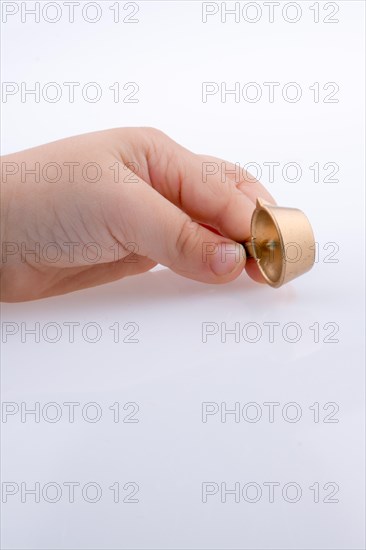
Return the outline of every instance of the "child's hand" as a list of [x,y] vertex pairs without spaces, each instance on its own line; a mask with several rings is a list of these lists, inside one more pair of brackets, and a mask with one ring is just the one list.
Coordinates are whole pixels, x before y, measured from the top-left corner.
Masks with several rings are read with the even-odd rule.
[[[250,221],[257,195],[274,203],[274,199],[255,178],[245,179],[235,166],[216,158],[197,155],[180,146],[160,131],[148,128],[127,128],[103,131],[69,138],[3,157],[1,201],[2,244],[1,293],[3,301],[19,301],[37,299],[102,284],[130,275],[141,273],[160,263],[186,277],[208,283],[223,283],[231,281],[240,274],[246,263],[244,248],[235,241],[242,242],[250,238]],[[261,280],[254,261],[248,261],[246,268],[253,278]],[[203,226],[214,228],[217,233]]]

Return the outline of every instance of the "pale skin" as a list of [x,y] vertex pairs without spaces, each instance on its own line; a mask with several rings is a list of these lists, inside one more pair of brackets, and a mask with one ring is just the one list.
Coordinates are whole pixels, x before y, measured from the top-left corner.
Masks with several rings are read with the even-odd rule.
[[67,293],[111,282],[129,276],[146,272],[159,263],[180,275],[205,283],[228,283],[238,277],[244,269],[255,281],[264,282],[253,259],[247,259],[241,243],[250,239],[250,221],[257,196],[275,204],[273,198],[260,182],[235,170],[235,166],[218,158],[195,154],[176,143],[165,134],[152,128],[117,128],[68,138],[2,157],[1,216],[2,261],[1,268],[1,300],[8,302],[28,301]]

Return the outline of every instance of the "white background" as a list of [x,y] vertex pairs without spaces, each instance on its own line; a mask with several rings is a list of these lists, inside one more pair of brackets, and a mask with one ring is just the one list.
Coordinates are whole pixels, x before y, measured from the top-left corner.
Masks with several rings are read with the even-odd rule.
[[[98,103],[86,102],[78,92],[74,103],[68,102],[66,90],[58,103],[21,101],[20,93],[2,100],[2,153],[8,153],[71,135],[118,126],[156,126],[192,150],[243,164],[256,161],[262,168],[261,179],[281,205],[301,208],[312,222],[320,256],[311,273],[278,290],[252,283],[244,274],[231,285],[215,287],[186,280],[164,269],[78,293],[30,303],[2,305],[2,323],[16,322],[20,331],[2,344],[2,402],[26,403],[28,408],[56,401],[62,408],[62,419],[54,424],[41,417],[38,424],[30,414],[22,423],[20,413],[2,419],[2,481],[32,486],[56,481],[65,490],[56,504],[28,495],[22,504],[20,490],[2,505],[2,547],[8,549],[220,549],[364,549],[364,383],[363,328],[364,48],[365,5],[362,1],[319,3],[319,23],[314,23],[314,2],[300,1],[300,21],[291,24],[282,16],[283,3],[276,9],[273,23],[263,2],[254,3],[262,13],[256,24],[230,16],[222,23],[220,10],[203,24],[201,2],[152,2],[138,2],[137,23],[113,22],[112,2],[98,2],[103,16],[94,24],[82,20],[81,5],[75,9],[75,23],[68,23],[68,9],[59,1],[62,17],[54,24],[28,16],[22,24],[20,11],[2,24],[2,81],[19,83],[78,82],[98,82],[104,93]],[[257,102],[221,100],[219,93],[202,102],[202,82],[260,84],[264,96]],[[256,504],[230,495],[222,504],[219,491],[202,502],[202,482],[234,484],[259,483],[263,493]],[[225,344],[217,333],[202,343],[203,322],[242,326],[257,322],[263,333],[256,344],[228,335]],[[202,402],[226,403],[229,408],[255,401],[263,415],[257,423],[213,414],[202,423]],[[53,344],[28,335],[22,343],[21,324],[29,328],[54,322],[64,328],[61,339]],[[139,84],[138,103],[114,103],[110,87],[114,82]],[[114,503],[111,484],[138,483],[138,503]],[[112,324],[138,323],[137,343],[113,342]],[[139,404],[138,423],[114,422],[110,406],[120,402],[122,417],[133,410],[121,408],[129,401]],[[288,81],[300,84],[303,96],[295,104],[284,100],[280,91]],[[99,483],[103,493],[95,504],[83,500],[80,487],[89,482]],[[88,402],[97,402],[102,411],[102,419],[94,424],[83,419],[80,410]],[[86,323],[98,323],[103,334],[97,343],[87,343],[80,332]],[[284,484],[294,481],[303,489],[299,501],[291,504],[281,495]],[[280,171],[288,161],[300,164],[303,176],[296,182],[286,181]],[[299,324],[302,333],[297,343],[286,342],[281,329],[290,322]],[[295,401],[303,414],[297,423],[283,419],[283,406]],[[337,103],[324,103],[327,82],[338,83]],[[322,168],[329,161],[338,164],[337,182],[323,181],[330,171]],[[324,422],[329,402],[338,404],[337,422]],[[79,402],[74,424],[69,422],[64,402]],[[332,489],[323,489],[327,482],[340,486],[334,503],[323,502]],[[69,342],[65,322],[80,322],[73,344]],[[63,482],[81,483],[71,504]],[[279,82],[272,104],[263,82]],[[280,162],[273,182],[263,162]],[[267,322],[279,322],[273,343],[269,343]],[[265,402],[280,402],[271,424]],[[279,482],[271,504],[265,482]],[[338,324],[337,342],[325,342],[333,325]],[[320,102],[314,102],[313,82],[320,82]],[[320,164],[320,182],[316,182],[310,166]],[[320,502],[314,503],[313,483],[320,485]],[[338,6],[337,23],[323,22]],[[121,20],[134,9],[121,2]],[[321,420],[315,423],[312,405],[318,402]],[[310,327],[319,322],[319,343]],[[291,7],[287,18],[295,18]],[[121,329],[122,338],[131,331]]]

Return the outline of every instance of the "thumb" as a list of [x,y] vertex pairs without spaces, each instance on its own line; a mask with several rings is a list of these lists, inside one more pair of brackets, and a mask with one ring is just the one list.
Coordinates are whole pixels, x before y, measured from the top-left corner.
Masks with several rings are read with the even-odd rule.
[[136,178],[130,189],[123,189],[127,192],[113,203],[118,204],[121,211],[117,219],[121,220],[124,235],[131,242],[136,243],[138,255],[146,256],[159,263],[168,267],[180,275],[199,281],[211,283],[222,283],[231,281],[239,275],[245,266],[246,258],[243,246],[230,239],[214,233],[194,221],[186,214],[143,181]]

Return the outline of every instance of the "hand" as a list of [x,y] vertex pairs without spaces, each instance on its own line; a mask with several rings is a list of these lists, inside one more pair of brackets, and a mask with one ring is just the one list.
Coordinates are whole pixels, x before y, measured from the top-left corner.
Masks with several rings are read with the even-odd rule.
[[121,128],[72,137],[2,157],[1,215],[2,233],[1,299],[12,302],[37,299],[70,292],[110,282],[126,276],[145,272],[159,263],[186,277],[208,283],[226,283],[237,278],[245,266],[248,273],[258,281],[262,280],[254,260],[246,260],[244,247],[237,243],[250,239],[250,218],[258,196],[274,203],[273,198],[260,183],[251,177],[244,177],[242,172],[223,174],[225,170],[235,170],[235,166],[216,158],[194,154],[176,143],[160,131],[149,128]]

